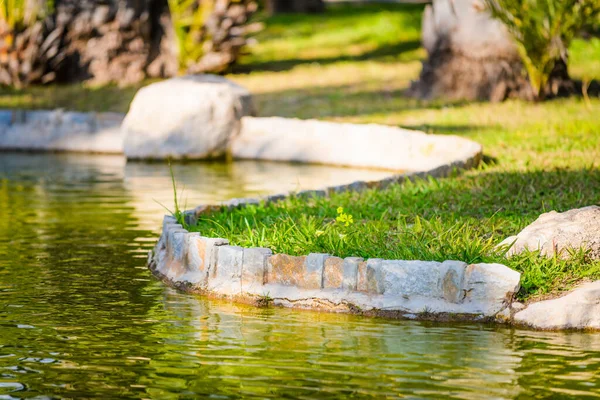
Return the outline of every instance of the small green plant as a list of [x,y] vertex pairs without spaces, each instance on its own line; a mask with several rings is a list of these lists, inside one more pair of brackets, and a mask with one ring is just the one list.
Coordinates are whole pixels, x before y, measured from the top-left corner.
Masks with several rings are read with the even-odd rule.
[[[53,1],[37,0],[0,0],[0,21],[3,25],[2,30],[18,31],[26,27],[30,26],[50,13],[53,8]],[[5,41],[13,40],[15,37],[9,36]]]
[[268,292],[262,295],[259,295],[256,301],[256,306],[259,307],[265,308],[269,307],[272,303],[274,299],[270,297],[270,292]]
[[514,38],[520,55],[528,74],[530,83],[536,100],[544,99],[546,86],[557,61],[562,59],[567,65],[567,50],[572,41],[585,25],[592,23],[600,11],[600,2],[596,0],[484,0],[485,5],[493,17],[501,21],[507,28]]
[[337,211],[338,216],[336,217],[336,221],[341,224],[342,224],[346,227],[348,227],[354,223],[353,218],[353,216],[344,212],[344,208],[343,207],[339,207],[338,206]]
[[172,210],[167,207],[161,203],[155,200],[159,204],[177,220],[177,223],[181,224],[184,228],[188,229],[189,227],[185,219],[185,215],[181,206],[178,194],[176,182],[172,165],[170,159],[168,162],[169,169],[172,185],[174,200],[174,209]]
[[178,222],[180,224],[185,227],[186,225],[185,217],[179,202],[176,183],[174,174],[171,162],[170,163],[170,159],[168,163],[169,164],[170,174],[172,183],[174,198],[174,212],[172,213]]
[[206,30],[205,23],[210,15],[214,8],[214,0],[169,0],[169,7],[174,28],[178,43],[180,68],[184,70],[199,60],[202,56],[204,51],[203,44],[206,34]]

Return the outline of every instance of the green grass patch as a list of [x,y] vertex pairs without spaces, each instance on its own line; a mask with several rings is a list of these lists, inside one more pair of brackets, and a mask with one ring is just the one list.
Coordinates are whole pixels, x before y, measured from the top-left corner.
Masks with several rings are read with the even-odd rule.
[[[420,260],[461,260],[469,263],[492,262],[503,263],[523,274],[522,281],[521,299],[548,294],[567,289],[580,280],[600,278],[600,262],[591,262],[585,253],[576,252],[570,260],[546,259],[533,252],[505,259],[504,250],[495,248],[505,237],[515,234],[532,221],[542,212],[554,209],[560,210],[600,203],[600,170],[595,167],[567,169],[516,171],[505,171],[498,166],[488,165],[452,178],[422,180],[395,185],[385,190],[369,190],[365,192],[336,194],[330,198],[290,199],[281,203],[248,207],[244,209],[224,212],[201,219],[193,229],[207,236],[227,238],[231,243],[247,247],[269,247],[279,254],[304,255],[315,251],[343,257],[354,256],[369,258]],[[337,220],[339,207],[353,219],[354,223],[348,225]]]

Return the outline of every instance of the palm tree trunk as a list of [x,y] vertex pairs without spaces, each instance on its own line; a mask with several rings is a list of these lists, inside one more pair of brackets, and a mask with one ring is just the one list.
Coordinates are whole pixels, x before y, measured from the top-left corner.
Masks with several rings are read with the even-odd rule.
[[270,14],[287,13],[315,13],[322,12],[326,9],[323,0],[266,0],[266,6],[267,10]]

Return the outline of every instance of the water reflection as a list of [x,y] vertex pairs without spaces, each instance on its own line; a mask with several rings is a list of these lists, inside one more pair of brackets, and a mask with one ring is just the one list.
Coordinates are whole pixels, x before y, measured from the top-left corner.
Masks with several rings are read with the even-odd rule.
[[[60,155],[0,154],[0,398],[194,398],[211,396],[225,398],[375,398],[404,396],[411,398],[497,398],[600,397],[600,335],[519,331],[476,325],[446,325],[391,321],[276,309],[259,309],[207,300],[175,292],[153,279],[145,267],[145,255],[156,239],[162,208],[155,200],[171,205],[171,191],[168,170],[163,164],[127,164],[119,157]],[[352,170],[259,163],[209,164],[176,165],[175,173],[186,188],[189,203],[193,204],[250,194],[320,186],[347,175],[350,181],[364,178]]]

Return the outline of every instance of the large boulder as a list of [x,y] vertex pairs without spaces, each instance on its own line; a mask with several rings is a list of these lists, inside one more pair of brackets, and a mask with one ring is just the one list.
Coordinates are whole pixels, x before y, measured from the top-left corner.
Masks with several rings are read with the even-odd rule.
[[251,94],[244,88],[222,77],[211,75],[189,75],[152,84],[141,89],[136,95],[122,126],[124,137],[124,152],[128,159],[205,159],[214,158],[224,155],[231,139],[239,133],[243,116],[252,114]]
[[590,257],[594,259],[600,259],[600,207],[594,205],[560,213],[553,211],[543,214],[535,221],[517,235],[505,239],[500,245],[511,246],[506,254],[511,255],[529,250],[533,251],[540,250],[541,254],[550,257],[557,255],[561,257],[568,257],[570,249],[577,250],[583,248],[590,252]]
[[539,329],[553,330],[564,329],[592,329],[596,330],[600,329],[600,280],[583,285],[567,295],[556,299],[538,302],[531,305],[524,310],[515,314],[514,319],[515,323],[528,326]]

